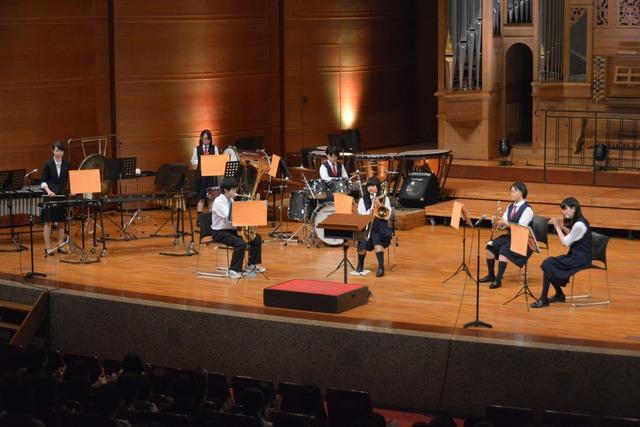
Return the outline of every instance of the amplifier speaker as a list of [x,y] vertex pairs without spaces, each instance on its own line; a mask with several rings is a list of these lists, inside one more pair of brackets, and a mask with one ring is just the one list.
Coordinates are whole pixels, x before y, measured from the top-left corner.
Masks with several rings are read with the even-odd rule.
[[410,173],[404,182],[399,195],[399,201],[402,206],[409,207],[422,208],[428,205],[436,203],[438,200],[440,190],[438,184],[436,176],[430,173]]

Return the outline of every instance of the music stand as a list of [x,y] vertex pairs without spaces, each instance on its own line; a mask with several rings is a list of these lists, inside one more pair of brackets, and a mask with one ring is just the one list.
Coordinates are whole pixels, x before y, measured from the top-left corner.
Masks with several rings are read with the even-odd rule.
[[[540,249],[532,229],[531,227],[513,223],[510,224],[511,236],[510,250],[518,254],[525,256],[527,255],[529,249],[536,253],[540,253]],[[526,274],[522,286],[514,296],[502,305],[505,305],[523,295],[525,296],[525,302],[528,312],[529,310],[528,296],[535,300],[536,298],[530,290],[528,283],[527,275]]]
[[[24,275],[25,281],[34,277],[46,277],[47,275],[43,273],[35,271],[34,264],[34,253],[33,230],[33,222],[35,206],[30,203],[29,216],[29,224],[30,246],[30,252],[31,270]],[[32,200],[32,174],[29,174],[29,200]]]
[[474,227],[468,215],[466,208],[463,203],[455,200],[452,210],[450,226],[458,230],[460,225],[460,219],[463,219],[463,229],[462,252],[462,260],[460,264],[453,274],[452,274],[441,283],[445,283],[454,277],[459,273],[463,272],[473,281],[477,280],[473,276],[466,262],[466,232],[467,226],[472,228]]
[[[173,252],[160,252],[159,255],[176,256],[192,256],[198,253],[195,249],[193,226],[192,216],[188,200],[185,196],[185,186],[191,188],[196,171],[189,172],[188,168],[185,164],[180,163],[169,165],[163,172],[164,177],[160,178],[164,183],[164,191],[171,196],[173,203],[171,214],[162,224],[152,236],[157,237],[163,236],[159,234],[160,231],[168,221],[173,219],[173,212],[176,211],[176,222],[175,233],[163,237],[174,237],[174,245],[177,245],[181,239],[184,248],[184,252],[177,253]],[[190,233],[185,232],[184,214],[185,210],[188,212]],[[187,243],[184,237],[188,234],[191,236],[191,242]]]
[[325,237],[343,239],[343,258],[334,270],[327,274],[327,278],[342,267],[344,271],[343,283],[347,284],[348,268],[355,269],[348,259],[349,240],[353,239],[355,241],[364,230],[371,220],[371,216],[355,214],[331,214],[317,226],[324,229]]
[[26,174],[26,169],[21,169],[19,170],[14,170],[4,171],[4,175],[0,180],[4,180],[4,184],[0,186],[3,192],[9,193],[7,205],[9,214],[10,241],[14,244],[14,249],[0,249],[0,252],[12,252],[16,251],[19,252],[27,248],[17,241],[15,235],[15,228],[13,210],[14,193],[22,188],[23,181]]
[[[87,193],[92,194],[101,192],[100,169],[89,169],[87,170],[69,170],[70,195],[81,194],[83,195]],[[81,220],[81,226],[82,246],[77,245],[71,238],[71,232],[69,232],[67,240],[65,243],[72,247],[80,249],[81,255],[79,260],[61,259],[60,262],[79,264],[87,264],[99,262],[99,256],[94,259],[90,259],[87,255],[85,243],[85,226],[88,216],[85,212],[87,208],[88,199],[82,196],[82,212],[80,216]]]
[[[232,206],[233,211],[232,220],[232,225],[235,227],[252,227],[267,226],[267,200],[258,200],[256,201],[242,201],[234,202]],[[244,276],[249,265],[247,259],[247,264],[245,267],[241,276],[238,280]],[[268,280],[270,280],[263,271],[259,273]]]

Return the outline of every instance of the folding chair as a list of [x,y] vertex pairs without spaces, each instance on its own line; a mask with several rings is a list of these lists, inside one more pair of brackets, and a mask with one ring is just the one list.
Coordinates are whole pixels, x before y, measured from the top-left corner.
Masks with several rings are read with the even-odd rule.
[[[571,283],[571,289],[570,296],[567,298],[571,300],[571,305],[575,307],[595,305],[603,305],[610,304],[610,292],[608,274],[608,266],[606,258],[606,253],[609,240],[609,237],[599,233],[592,231],[592,261],[590,265],[578,271],[589,270],[589,290],[587,294],[579,295],[574,295],[574,289],[575,277],[578,272],[572,276]],[[607,296],[606,300],[584,302],[582,303],[576,303],[574,300],[592,298],[592,283],[591,270],[595,270],[601,270],[605,272],[605,276]],[[593,263],[598,261],[598,264]]]
[[[219,243],[213,241],[213,231],[211,227],[212,223],[211,214],[199,213],[200,234],[198,251],[199,255],[196,269],[198,275],[213,277],[229,277],[228,274],[230,262],[230,258],[229,251],[233,252],[233,247]],[[203,242],[209,236],[209,240],[204,243],[207,245],[212,244],[216,254],[215,261],[216,271],[205,271],[200,268],[202,253],[201,246]],[[224,250],[226,254],[226,267],[221,267],[219,263],[218,257],[220,250]]]

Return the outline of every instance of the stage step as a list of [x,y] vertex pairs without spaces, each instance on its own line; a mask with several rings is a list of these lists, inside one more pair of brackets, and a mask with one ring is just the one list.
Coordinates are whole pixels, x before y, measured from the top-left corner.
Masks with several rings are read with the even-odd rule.
[[0,329],[7,331],[10,335],[9,343],[13,345],[27,345],[38,330],[49,312],[48,297],[48,292],[42,292],[37,299],[34,305],[25,304],[6,300],[0,300]]

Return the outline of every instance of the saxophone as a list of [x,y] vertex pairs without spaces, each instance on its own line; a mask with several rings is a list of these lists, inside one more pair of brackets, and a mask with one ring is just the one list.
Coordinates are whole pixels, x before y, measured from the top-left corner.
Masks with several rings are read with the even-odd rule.
[[[257,192],[261,178],[270,169],[270,165],[268,163],[266,164],[256,161],[249,161],[250,165],[256,169],[256,177],[250,193],[242,196],[249,200],[259,200],[260,196]],[[256,238],[256,232],[255,227],[251,226],[242,226],[242,232],[243,238],[248,242],[250,242]]]
[[498,220],[502,215],[502,210],[501,201],[498,200],[497,203],[496,207],[496,211],[493,217],[492,218],[492,226],[489,240],[486,244],[492,244],[495,234],[498,230]]

